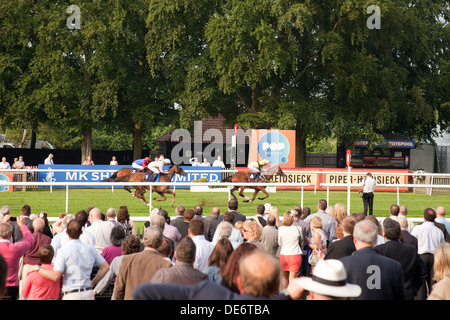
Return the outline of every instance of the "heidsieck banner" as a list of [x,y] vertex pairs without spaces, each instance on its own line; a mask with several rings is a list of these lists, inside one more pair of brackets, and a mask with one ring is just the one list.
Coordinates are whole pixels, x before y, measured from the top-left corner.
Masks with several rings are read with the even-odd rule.
[[[111,176],[116,171],[122,168],[127,167],[131,168],[131,166],[121,165],[55,165],[48,165],[40,164],[38,167],[39,170],[49,170],[47,171],[39,171],[38,176],[38,182],[101,182]],[[180,175],[175,175],[172,179],[173,182],[190,182],[194,180],[198,180],[203,177],[207,179],[210,182],[222,181],[222,172],[220,167],[202,167],[182,166],[182,169],[188,174],[184,177]],[[190,188],[187,186],[181,186],[178,188]],[[165,170],[170,168],[166,165]],[[102,188],[99,186],[95,186],[96,188]],[[73,186],[77,188],[81,186]],[[85,186],[88,187],[94,187],[94,186]],[[105,186],[109,188],[112,186]]]

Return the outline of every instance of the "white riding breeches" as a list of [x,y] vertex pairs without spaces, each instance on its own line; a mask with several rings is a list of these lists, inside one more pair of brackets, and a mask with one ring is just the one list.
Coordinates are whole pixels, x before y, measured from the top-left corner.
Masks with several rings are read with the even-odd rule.
[[139,165],[135,163],[132,163],[132,168],[140,170],[140,171],[144,169],[144,167]]

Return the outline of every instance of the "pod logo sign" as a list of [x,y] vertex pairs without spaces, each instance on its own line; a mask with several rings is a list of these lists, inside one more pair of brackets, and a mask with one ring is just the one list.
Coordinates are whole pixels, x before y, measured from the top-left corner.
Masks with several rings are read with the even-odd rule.
[[261,159],[268,159],[271,165],[276,165],[282,163],[287,163],[289,159],[288,157],[290,152],[290,145],[288,139],[284,135],[279,132],[268,132],[261,137],[258,143],[258,154]]
[[[0,174],[0,181],[3,182],[11,182],[12,180],[12,175],[10,175]],[[8,192],[12,191],[12,190],[11,186],[5,185],[0,185],[0,192]]]

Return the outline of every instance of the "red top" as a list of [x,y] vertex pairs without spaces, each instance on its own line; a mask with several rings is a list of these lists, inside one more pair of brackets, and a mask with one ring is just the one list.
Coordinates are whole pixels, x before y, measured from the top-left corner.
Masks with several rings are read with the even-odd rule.
[[[26,277],[24,285],[22,289],[22,296],[30,300],[60,299],[61,284],[62,278],[56,282],[45,278],[35,271],[30,271]],[[53,270],[53,266],[48,264],[42,264],[41,268]]]

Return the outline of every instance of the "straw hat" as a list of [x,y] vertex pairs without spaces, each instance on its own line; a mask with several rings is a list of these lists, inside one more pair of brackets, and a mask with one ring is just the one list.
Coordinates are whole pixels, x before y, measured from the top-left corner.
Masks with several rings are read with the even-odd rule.
[[350,284],[346,282],[347,274],[344,266],[341,261],[334,259],[320,259],[313,271],[313,277],[308,277],[296,278],[291,281],[297,281],[298,285],[306,290],[323,295],[335,297],[358,297],[361,293],[361,286],[354,284]]

